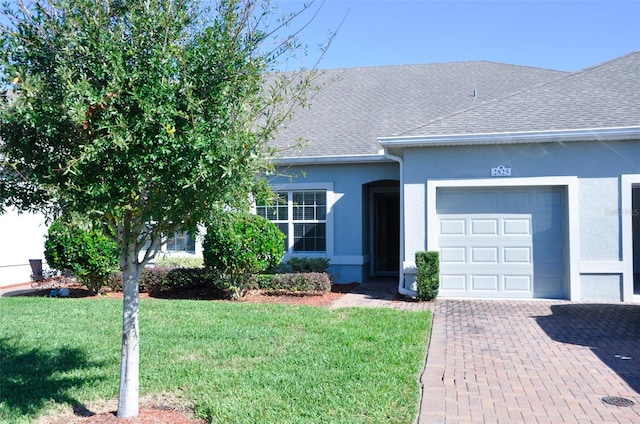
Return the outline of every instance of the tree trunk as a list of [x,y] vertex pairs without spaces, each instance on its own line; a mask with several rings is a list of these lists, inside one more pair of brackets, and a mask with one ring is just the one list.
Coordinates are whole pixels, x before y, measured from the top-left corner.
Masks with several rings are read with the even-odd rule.
[[122,349],[118,405],[117,418],[127,418],[137,416],[139,411],[139,281],[143,265],[137,263],[137,257],[127,259],[127,265],[123,267],[123,326]]

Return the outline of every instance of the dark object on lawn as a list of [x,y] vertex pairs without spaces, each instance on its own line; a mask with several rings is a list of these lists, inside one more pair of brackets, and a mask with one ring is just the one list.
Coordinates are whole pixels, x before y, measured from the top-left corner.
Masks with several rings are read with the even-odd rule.
[[39,281],[43,280],[43,278],[42,259],[29,259],[29,263],[32,271],[32,280],[35,281]]
[[65,298],[69,297],[70,293],[69,289],[65,287],[59,289],[55,289],[51,291],[49,297],[61,297]]

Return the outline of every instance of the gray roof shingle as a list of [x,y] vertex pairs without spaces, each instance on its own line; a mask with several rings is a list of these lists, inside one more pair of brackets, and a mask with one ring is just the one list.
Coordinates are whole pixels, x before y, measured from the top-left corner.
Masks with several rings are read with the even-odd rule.
[[469,134],[541,131],[550,130],[572,130],[640,126],[640,52],[635,52],[567,76],[519,92],[458,113],[454,113],[446,117],[429,121],[425,119],[425,124],[400,134],[404,136],[458,135]]
[[[537,86],[566,77],[567,73],[559,71],[489,62],[468,62],[339,69],[324,71],[320,81],[326,85],[312,97],[310,109],[299,110],[279,133],[272,145],[281,150],[282,157],[310,157],[364,155],[377,154],[381,148],[377,141],[377,137],[409,134],[407,130],[424,128],[424,123],[441,122],[462,110],[472,110],[530,87]],[[308,141],[303,149],[291,149],[300,137]]]

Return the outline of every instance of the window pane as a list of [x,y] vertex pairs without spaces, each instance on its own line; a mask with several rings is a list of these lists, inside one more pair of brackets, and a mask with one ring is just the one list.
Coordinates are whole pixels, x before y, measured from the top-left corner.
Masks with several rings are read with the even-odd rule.
[[293,220],[299,221],[326,220],[326,192],[295,192],[292,194],[293,204]]
[[267,218],[267,208],[264,206],[256,206],[256,215],[266,218]]
[[285,236],[284,242],[284,246],[285,252],[288,248],[289,244],[288,223],[278,223],[280,224],[276,224],[278,228]]
[[304,208],[300,206],[295,206],[294,204],[293,209],[293,220],[299,221],[300,220],[304,220]]
[[195,241],[188,233],[184,232],[176,232],[175,235],[167,240],[167,252],[184,252],[195,253]]
[[256,215],[258,215],[273,221],[286,221],[288,218],[288,207],[287,192],[276,192],[276,197],[271,204],[267,205],[256,205]]
[[294,224],[294,251],[301,252],[311,252],[326,251],[326,225],[322,223],[316,224]]
[[318,206],[316,214],[317,214],[316,219],[319,220],[326,220],[326,206]]

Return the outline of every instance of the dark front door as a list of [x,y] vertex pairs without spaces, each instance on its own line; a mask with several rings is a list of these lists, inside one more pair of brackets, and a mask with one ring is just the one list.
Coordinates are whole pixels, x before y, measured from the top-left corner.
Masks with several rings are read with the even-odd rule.
[[373,260],[374,274],[382,275],[397,274],[399,270],[400,228],[400,210],[399,193],[395,192],[382,192],[373,194]]
[[632,232],[633,254],[634,291],[634,295],[640,295],[640,187],[636,187],[634,186],[632,190],[632,208],[631,212],[632,220]]

